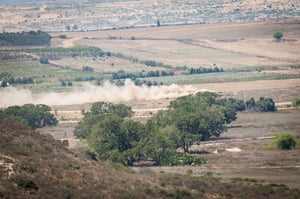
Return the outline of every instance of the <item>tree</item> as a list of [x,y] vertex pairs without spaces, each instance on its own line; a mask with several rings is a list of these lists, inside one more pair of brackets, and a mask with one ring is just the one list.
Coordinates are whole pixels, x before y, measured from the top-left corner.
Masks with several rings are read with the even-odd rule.
[[150,157],[154,159],[161,150],[168,147],[168,142],[166,138],[162,135],[157,127],[154,123],[148,122],[144,124],[140,122],[122,118],[115,114],[111,114],[101,120],[96,122],[93,126],[87,138],[89,146],[97,153],[100,158],[106,160],[110,160],[114,162],[118,162],[127,165],[132,165],[135,161],[145,160]]
[[110,160],[116,162],[124,163],[131,166],[133,162],[136,158],[128,153],[129,150],[136,146],[144,132],[144,127],[142,123],[131,120],[126,120],[116,115],[109,115],[108,117],[96,124],[94,126],[91,133],[88,138],[88,142],[91,147],[98,153],[101,159]]
[[45,126],[57,125],[58,121],[57,120],[51,112],[50,114],[51,108],[45,105],[41,104],[37,105],[30,104],[26,104],[22,106],[11,106],[6,109],[2,112],[0,114],[1,115],[9,119],[15,120],[24,123],[30,127],[34,129],[39,128],[41,128]]
[[8,83],[6,80],[2,80],[1,83],[1,87],[7,87]]
[[251,98],[247,101],[246,101],[245,105],[246,103],[246,108],[249,110],[254,110],[255,108],[256,103],[253,97]]
[[75,31],[78,30],[78,25],[73,25],[72,29]]
[[267,112],[271,112],[276,111],[276,110],[275,101],[274,103],[273,99],[269,98],[260,97],[260,99],[256,102],[253,97],[247,101],[246,102],[246,109],[252,111]]
[[115,114],[122,118],[131,117],[133,116],[133,112],[130,107],[123,104],[116,104],[105,102],[95,102],[97,103],[93,103],[91,109],[90,108],[90,113],[94,115],[102,114],[104,115]]
[[130,107],[122,104],[115,104],[104,102],[97,102],[92,105],[90,111],[84,113],[84,117],[75,128],[74,135],[79,138],[87,139],[90,149],[98,154],[99,158],[128,165],[132,165],[134,161],[145,160],[150,157],[154,159],[160,151],[170,147],[170,142],[165,135],[163,135],[156,124],[149,120],[146,124],[128,119],[133,113]]
[[273,146],[279,149],[285,150],[289,150],[296,147],[297,142],[297,138],[294,136],[290,134],[286,133],[281,133],[280,135],[279,133],[271,143],[271,146]]
[[61,82],[61,86],[64,87],[67,85],[65,81],[63,80],[59,81]]
[[283,36],[283,33],[281,32],[278,32],[274,33],[273,37],[275,38],[278,43],[282,38]]
[[87,66],[83,66],[85,67],[82,67],[82,71],[85,72],[93,72],[94,71],[92,67]]
[[68,81],[67,84],[67,85],[71,87],[73,85],[72,81]]
[[132,117],[133,113],[130,107],[127,106],[122,104],[114,104],[106,102],[96,102],[92,104],[90,111],[84,113],[84,117],[76,126],[74,132],[74,134],[76,137],[84,139],[88,137],[91,132],[93,125],[94,125],[99,121],[104,120],[107,116],[112,115],[116,115],[122,118],[128,118]]
[[158,18],[157,23],[157,27],[160,27],[160,20]]
[[246,106],[243,100],[241,100],[233,98],[230,98],[228,99],[230,103],[234,106],[236,111],[244,111],[246,108]]
[[256,103],[255,108],[257,111],[266,112],[272,112],[276,111],[276,108],[275,103],[272,98],[267,98],[261,97]]
[[170,109],[165,111],[161,111],[153,118],[157,125],[159,125],[170,139],[174,141],[176,146],[181,146],[187,154],[190,145],[197,141],[203,141],[207,140],[212,136],[218,137],[227,129],[226,125],[236,119],[236,111],[231,103],[225,103],[217,99],[218,95],[214,93],[208,92],[198,93],[194,95],[185,96],[178,98],[174,101],[171,102]]
[[49,64],[49,61],[47,57],[40,57],[40,63],[43,64]]
[[300,106],[300,98],[295,98],[292,102],[292,106],[295,107],[296,107]]
[[72,30],[71,29],[71,26],[70,25],[66,25],[67,32],[68,31]]

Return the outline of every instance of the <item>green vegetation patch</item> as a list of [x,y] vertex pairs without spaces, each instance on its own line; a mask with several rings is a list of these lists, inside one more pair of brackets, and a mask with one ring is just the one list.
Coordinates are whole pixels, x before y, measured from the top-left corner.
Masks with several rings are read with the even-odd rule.
[[99,102],[93,103],[90,111],[84,113],[84,117],[75,128],[74,135],[79,138],[86,139],[91,151],[94,151],[100,159],[107,160],[131,166],[136,162],[138,163],[144,161],[150,162],[153,164],[173,166],[182,165],[194,165],[206,163],[206,160],[198,157],[186,154],[178,154],[174,151],[181,146],[185,153],[189,153],[189,148],[195,141],[206,140],[213,136],[217,137],[226,130],[226,124],[230,123],[236,119],[236,111],[234,105],[230,102],[226,100],[220,100],[216,93],[205,92],[187,96],[181,97],[172,102],[169,110],[161,111],[156,115],[145,123],[138,122],[130,119],[133,113],[130,107],[122,104],[115,104],[104,102]]
[[299,107],[300,105],[300,98],[295,98],[292,102],[292,106],[295,107]]
[[22,31],[24,32],[13,33],[9,33],[3,32],[5,33],[0,33],[0,45],[5,46],[25,46],[44,45],[49,45],[51,40],[51,36],[48,33],[40,31],[34,31],[26,32]]
[[290,150],[294,148],[296,148],[296,146],[300,144],[300,140],[295,136],[288,133],[283,133],[276,135],[275,139],[274,139],[269,143],[268,148],[275,148],[283,150]]
[[186,84],[207,83],[212,83],[233,82],[251,81],[262,80],[278,80],[283,79],[300,78],[300,74],[276,74],[268,73],[248,72],[224,72],[220,73],[199,74],[191,75],[178,75],[174,76],[158,77],[144,78],[147,80],[161,82],[165,85],[168,85],[173,83],[180,84]]
[[78,77],[84,77],[91,76],[88,74],[84,74],[83,72],[74,70],[70,70],[66,68],[63,68],[47,64],[42,64],[36,61],[30,61],[26,62],[4,62],[0,63],[2,73],[6,72],[11,74],[15,77],[20,77],[33,78],[36,80],[50,81],[54,79],[52,78],[59,79],[63,79],[67,78],[72,79]]
[[46,105],[41,105],[25,104],[27,105],[19,106],[11,106],[5,109],[0,111],[0,116],[6,118],[20,122],[25,124],[34,129],[43,127],[49,125],[57,125],[58,122],[54,115],[50,113],[51,109],[51,108]]
[[158,154],[157,163],[158,165],[163,166],[175,166],[194,165],[198,165],[202,164],[207,163],[207,160],[203,158],[198,157],[186,154],[179,154],[174,151],[162,151]]

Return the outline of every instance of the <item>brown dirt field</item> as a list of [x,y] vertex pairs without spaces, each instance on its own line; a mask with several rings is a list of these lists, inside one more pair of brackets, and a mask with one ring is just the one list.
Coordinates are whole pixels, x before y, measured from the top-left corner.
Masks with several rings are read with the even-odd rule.
[[[121,37],[124,39],[131,39],[131,36],[135,36],[136,38],[153,39],[187,39],[196,38],[211,39],[215,38],[232,39],[240,39],[246,36],[259,37],[265,37],[265,35],[271,33],[279,28],[286,28],[288,32],[294,32],[295,37],[300,33],[295,30],[299,30],[298,23],[300,23],[299,19],[289,19],[276,22],[277,21],[257,22],[226,23],[212,24],[189,25],[175,26],[164,26],[157,28],[158,27],[138,28],[132,29],[110,30],[101,31],[81,32],[63,32],[51,33],[51,35],[56,36],[60,35],[65,34],[70,38],[98,38],[107,39],[111,36]],[[254,32],[249,32],[249,30],[258,30]],[[240,37],[235,37],[237,33]],[[271,39],[273,37],[272,33],[271,35]]]
[[[175,66],[186,65],[190,67],[209,66],[216,64],[220,67],[227,68],[234,68],[260,66],[286,66],[300,63],[300,35],[299,20],[296,19],[290,20],[275,22],[277,21],[238,23],[208,24],[179,26],[171,26],[155,28],[153,27],[122,30],[117,30],[86,32],[76,32],[52,33],[53,36],[58,36],[65,33],[69,39],[65,40],[57,39],[53,43],[57,46],[69,47],[73,44],[86,44],[99,47],[107,51],[116,52],[120,52],[128,56],[137,57],[142,60],[153,60],[158,61]],[[284,40],[281,42],[274,41],[273,34],[280,29],[284,34]],[[110,40],[109,37],[116,37],[117,39]]]
[[252,97],[254,97],[257,99],[260,97],[269,97],[273,98],[275,102],[282,102],[291,101],[295,98],[299,97],[300,89],[300,79],[289,79],[287,80],[262,80],[258,81],[240,82],[218,83],[202,84],[194,85],[200,89],[206,89],[214,91],[223,93],[225,95],[231,95],[240,99],[247,100]]

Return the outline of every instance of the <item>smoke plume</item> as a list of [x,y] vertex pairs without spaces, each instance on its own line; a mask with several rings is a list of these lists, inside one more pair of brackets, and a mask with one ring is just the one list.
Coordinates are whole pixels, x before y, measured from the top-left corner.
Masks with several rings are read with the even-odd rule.
[[174,84],[166,86],[155,86],[151,87],[145,86],[136,86],[131,80],[126,80],[124,86],[118,86],[111,84],[108,81],[101,86],[97,86],[89,84],[85,84],[82,88],[71,92],[46,93],[34,94],[29,90],[12,87],[8,87],[0,89],[0,107],[6,107],[14,105],[21,105],[29,103],[38,104],[45,104],[49,106],[56,105],[68,105],[89,103],[99,101],[113,102],[118,103],[131,101],[136,100],[157,100],[167,98],[174,98],[185,95],[194,93],[198,91],[194,86],[189,85],[181,86]]

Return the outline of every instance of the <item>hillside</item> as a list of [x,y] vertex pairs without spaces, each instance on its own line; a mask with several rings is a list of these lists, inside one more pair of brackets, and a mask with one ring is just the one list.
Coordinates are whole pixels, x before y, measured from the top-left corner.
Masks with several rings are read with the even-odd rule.
[[6,120],[0,119],[0,146],[1,150],[0,155],[0,198],[298,198],[300,193],[296,188],[292,190],[283,185],[264,185],[256,181],[245,183],[235,181],[225,182],[218,178],[208,174],[202,177],[193,177],[189,175],[166,174],[163,172],[156,174],[145,168],[136,173],[131,169],[103,162],[99,162],[88,159],[84,156],[66,149],[56,144],[52,137],[42,135],[23,126]]
[[296,0],[264,0],[266,1],[259,0],[255,1],[249,0],[244,0],[240,1],[230,0],[199,1],[195,0],[189,1],[173,1],[169,0],[163,1],[149,1],[145,0],[135,1],[123,0],[125,1],[113,0],[99,1],[95,0],[85,1],[37,1],[40,2],[26,0],[17,2],[27,2],[22,4],[0,4],[1,13],[0,24],[0,30],[11,31],[36,30],[51,31],[84,31],[140,27],[157,26],[159,19],[159,24],[163,26],[168,25],[197,24],[229,22],[263,21],[273,19],[298,18],[300,11],[300,3]]

